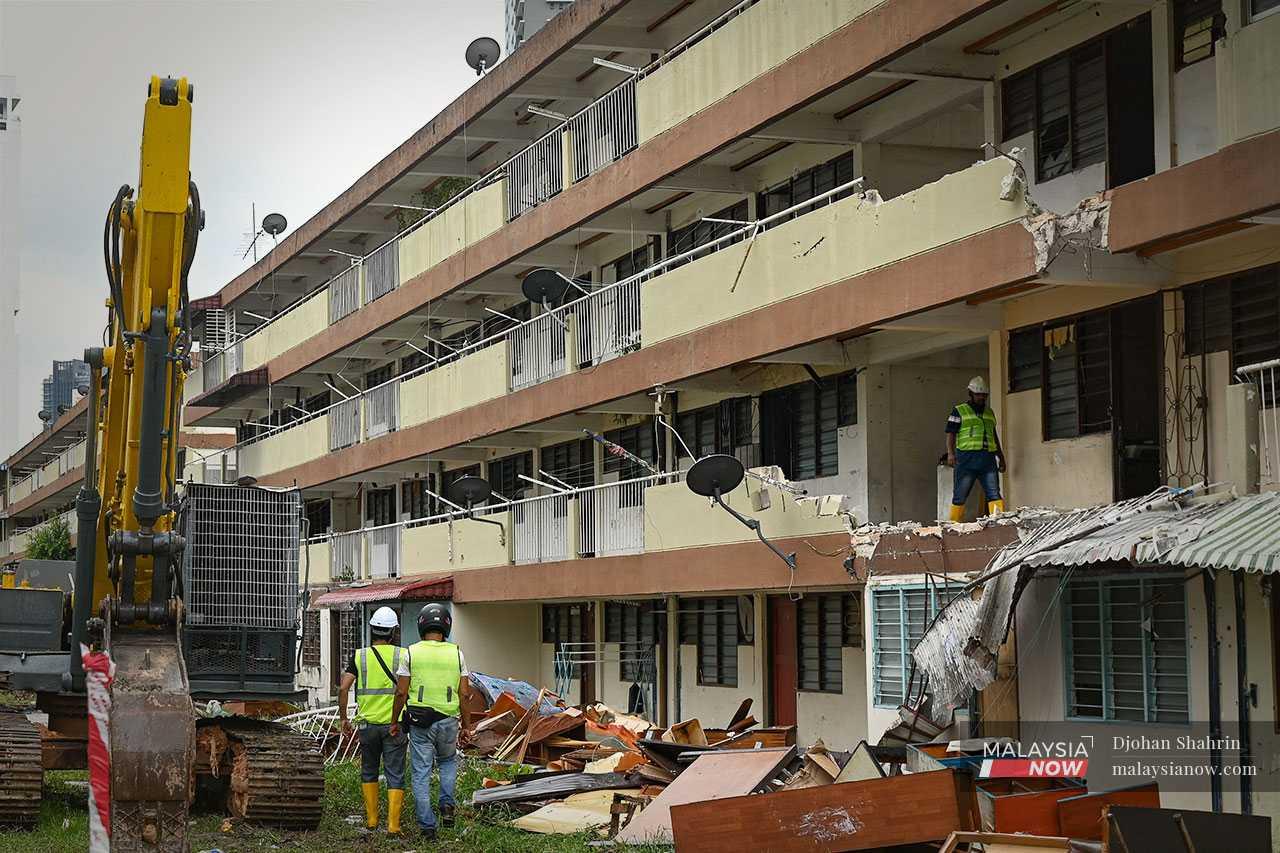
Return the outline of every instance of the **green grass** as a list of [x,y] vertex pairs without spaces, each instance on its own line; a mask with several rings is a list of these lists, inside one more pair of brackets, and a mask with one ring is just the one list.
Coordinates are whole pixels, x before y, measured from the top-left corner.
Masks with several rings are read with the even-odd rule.
[[[196,813],[191,823],[190,842],[193,853],[217,849],[225,853],[276,853],[280,851],[307,851],[311,853],[401,853],[412,850],[457,853],[533,853],[589,850],[590,834],[540,835],[525,832],[508,825],[512,814],[492,809],[476,812],[460,804],[455,828],[441,831],[435,844],[422,841],[415,827],[412,792],[406,791],[402,822],[405,833],[401,838],[388,837],[384,832],[366,834],[363,829],[363,811],[358,764],[345,764],[326,770],[326,791],[322,824],[314,833],[287,832],[231,821],[229,832],[222,832],[224,814]],[[0,831],[0,853],[83,853],[87,836],[87,795],[85,789],[67,783],[87,779],[86,772],[47,772],[39,827],[33,832]],[[457,801],[464,805],[485,775],[500,779],[513,777],[517,769],[464,759],[458,781]],[[385,828],[385,789],[382,798],[382,824]],[[647,850],[667,850],[671,848],[651,847]]]
[[0,689],[0,708],[15,709],[31,709],[35,707],[35,694],[30,692],[22,691],[16,691],[5,689]]

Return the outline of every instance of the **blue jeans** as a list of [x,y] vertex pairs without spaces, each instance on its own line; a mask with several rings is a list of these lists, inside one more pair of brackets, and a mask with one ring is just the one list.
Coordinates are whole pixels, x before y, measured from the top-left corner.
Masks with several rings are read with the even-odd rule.
[[980,482],[988,502],[1001,499],[999,473],[994,453],[983,451],[958,451],[954,474],[952,504],[959,506],[965,504],[976,480]]
[[409,726],[409,737],[411,757],[411,776],[417,820],[423,830],[436,828],[436,818],[431,805],[431,778],[433,767],[438,760],[440,777],[440,808],[456,805],[454,797],[458,767],[457,743],[459,728],[459,719],[454,716],[437,721],[428,727]]

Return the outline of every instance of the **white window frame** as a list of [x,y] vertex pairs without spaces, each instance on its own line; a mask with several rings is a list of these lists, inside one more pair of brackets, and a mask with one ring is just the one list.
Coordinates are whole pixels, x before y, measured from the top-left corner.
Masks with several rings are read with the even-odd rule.
[[[907,700],[907,694],[911,687],[911,653],[940,610],[949,599],[942,597],[942,593],[949,590],[959,593],[963,585],[953,584],[945,589],[935,584],[912,583],[897,585],[881,585],[868,587],[870,599],[867,603],[863,618],[870,618],[871,630],[871,650],[870,675],[872,682],[872,698],[874,707],[892,709],[898,707]],[[899,639],[904,641],[899,664],[903,695],[897,699],[884,695],[879,675],[881,668],[879,660],[881,654],[880,613],[876,600],[877,595],[897,595]],[[904,593],[923,590],[927,596],[926,616],[920,637],[908,638]]]

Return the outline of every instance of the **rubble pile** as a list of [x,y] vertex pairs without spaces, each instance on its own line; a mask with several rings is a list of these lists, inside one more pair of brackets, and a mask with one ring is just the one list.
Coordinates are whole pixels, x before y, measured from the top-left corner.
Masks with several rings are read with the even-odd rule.
[[920,849],[1028,851],[1050,850],[1131,853],[1155,849],[1124,842],[1129,833],[1195,830],[1205,840],[1224,830],[1223,820],[1250,822],[1228,829],[1269,845],[1269,818],[1161,809],[1158,784],[1149,780],[1120,790],[1092,791],[1084,778],[991,778],[982,770],[992,754],[1009,754],[1008,738],[957,739],[950,712],[942,720],[926,696],[918,707],[904,707],[876,746],[860,741],[852,751],[833,750],[820,741],[802,750],[796,746],[796,727],[760,727],[747,698],[722,728],[709,728],[694,718],[663,728],[600,703],[570,706],[552,692],[523,683],[473,676],[471,723],[460,739],[468,755],[537,767],[510,780],[487,779],[470,802],[478,810],[503,807],[517,814],[511,825],[531,832],[548,834],[590,831],[617,844],[675,844],[676,849],[731,853],[745,849],[776,851],[876,850],[901,845],[927,845]]

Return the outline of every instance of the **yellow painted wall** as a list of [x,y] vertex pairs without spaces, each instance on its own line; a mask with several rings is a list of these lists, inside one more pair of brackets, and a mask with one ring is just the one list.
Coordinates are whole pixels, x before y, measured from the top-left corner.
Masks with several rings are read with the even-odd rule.
[[1007,420],[1003,428],[1002,444],[1006,454],[1008,470],[1004,478],[1012,506],[1043,505],[1070,508],[1110,503],[1113,495],[1112,456],[1112,438],[1110,432],[1089,434],[1083,437],[1043,441],[1041,395],[1039,389],[1008,394],[1006,401]]
[[402,383],[400,393],[400,412],[402,428],[437,418],[507,394],[508,372],[507,346],[500,343],[477,351],[445,366],[419,375]]
[[330,543],[326,541],[307,542],[304,560],[309,561],[309,566],[304,562],[300,561],[299,568],[299,581],[300,585],[307,583],[308,577],[310,584],[321,584],[332,580],[330,561]]
[[762,0],[638,83],[636,93],[639,140],[641,144],[719,100],[878,5],[883,0],[809,0],[799,5],[794,0]]
[[842,692],[797,691],[797,742],[809,744],[819,738],[831,749],[852,750],[863,739],[873,740],[879,737],[880,731],[868,732],[866,655],[863,648],[842,648]]
[[452,605],[453,627],[450,640],[458,644],[463,651],[468,668],[472,671],[497,677],[524,680],[537,684],[539,677],[540,649],[538,638],[540,612],[538,603]]
[[328,328],[328,306],[327,291],[319,290],[277,320],[244,339],[242,371],[259,367],[313,336]]
[[[756,536],[728,513],[713,504],[707,499],[693,494],[683,482],[646,487],[645,512],[645,551],[650,552],[752,540]],[[817,514],[817,503],[809,501],[799,504],[775,488],[767,487],[749,478],[725,499],[726,503],[743,514],[760,519],[765,535],[774,539],[795,536],[820,535],[845,530],[842,516]],[[751,496],[763,488],[768,492],[771,503],[769,508],[758,512],[752,510]]]
[[1219,145],[1224,146],[1280,127],[1280,87],[1275,83],[1280,77],[1280,15],[1271,15],[1241,28],[1218,43],[1216,60],[1217,66]]
[[398,246],[400,279],[402,283],[498,230],[505,222],[505,180],[499,180],[472,193],[400,240]]
[[1015,220],[1027,213],[1024,200],[1000,201],[1000,182],[1012,171],[1008,159],[997,159],[978,164],[882,204],[873,204],[855,195],[773,228],[751,241],[745,241],[656,277],[641,290],[641,309],[644,346],[674,337],[813,290]]
[[408,576],[425,573],[466,570],[504,565],[510,563],[511,517],[509,512],[484,516],[502,523],[505,531],[505,543],[497,526],[474,520],[459,520],[452,523],[435,523],[406,529],[403,534],[401,574]]
[[320,458],[329,452],[328,435],[328,414],[322,414],[300,425],[284,430],[279,434],[245,446],[239,449],[239,473],[260,477],[309,461]]

